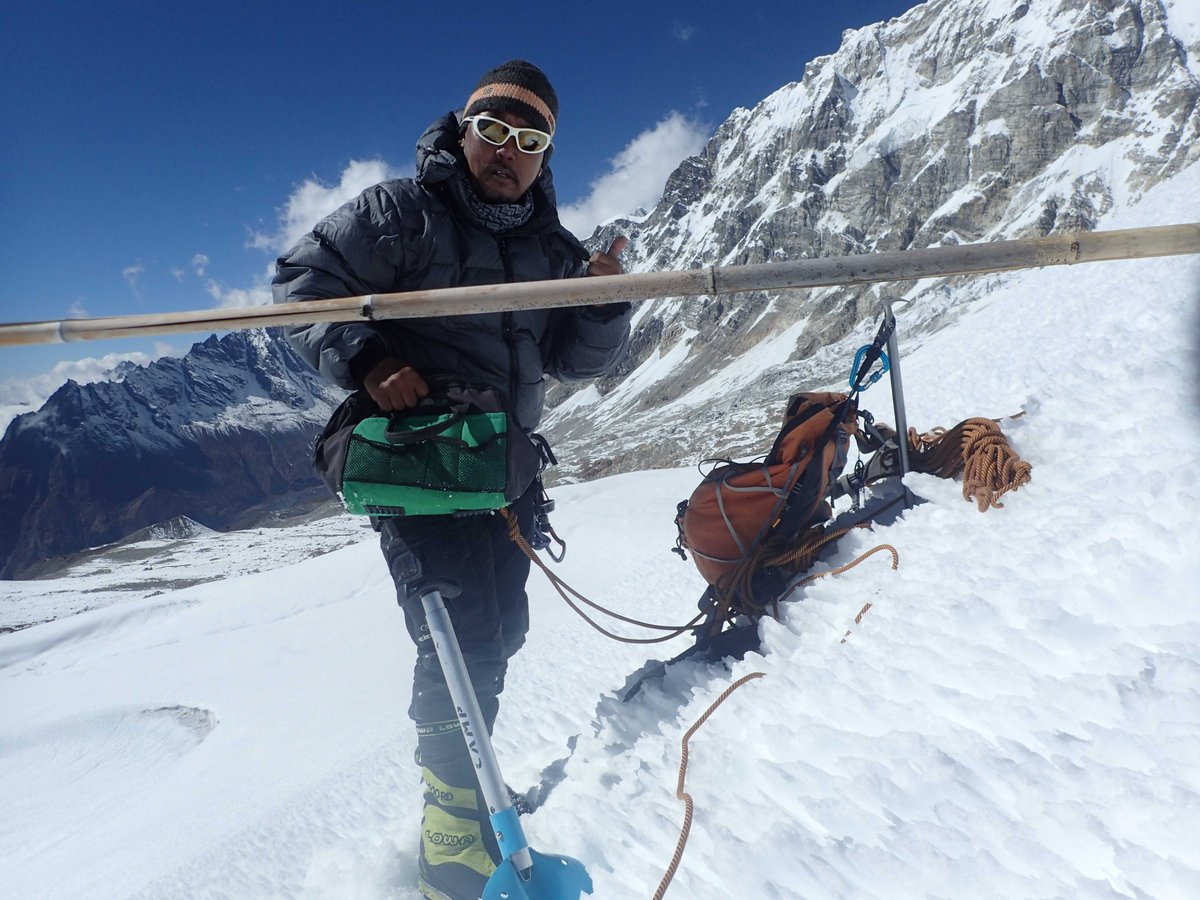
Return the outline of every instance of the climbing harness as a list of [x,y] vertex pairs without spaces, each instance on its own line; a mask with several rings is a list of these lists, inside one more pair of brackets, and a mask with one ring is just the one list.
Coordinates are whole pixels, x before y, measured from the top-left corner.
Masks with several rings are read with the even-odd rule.
[[[554,530],[549,519],[549,514],[555,510],[555,501],[548,496],[540,475],[536,481],[537,497],[534,508],[534,530],[531,537],[530,545],[532,550],[545,550],[554,562],[561,563],[565,558],[567,546]],[[556,553],[552,546],[556,544],[560,550]]]

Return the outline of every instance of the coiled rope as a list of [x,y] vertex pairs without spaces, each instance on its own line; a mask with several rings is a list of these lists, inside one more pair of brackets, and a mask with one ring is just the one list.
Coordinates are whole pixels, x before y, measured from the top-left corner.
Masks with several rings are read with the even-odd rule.
[[913,470],[943,478],[953,478],[961,471],[963,497],[967,500],[974,500],[981,512],[993,507],[1004,508],[999,497],[1030,482],[1032,466],[1020,458],[1002,432],[998,420],[975,417],[963,421],[949,430],[939,427],[922,434],[914,428],[909,429],[910,464]]

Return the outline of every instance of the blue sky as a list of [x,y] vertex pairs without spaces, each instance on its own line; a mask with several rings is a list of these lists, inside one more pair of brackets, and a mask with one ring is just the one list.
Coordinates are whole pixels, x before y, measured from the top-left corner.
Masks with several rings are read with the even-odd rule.
[[[0,261],[5,272],[0,321],[20,321],[203,308],[257,299],[273,258],[310,219],[377,178],[411,173],[414,141],[431,119],[462,104],[484,70],[513,57],[527,58],[545,69],[559,94],[561,109],[554,168],[559,198],[581,238],[600,219],[659,189],[666,174],[738,106],[749,106],[802,75],[805,62],[838,49],[841,31],[900,15],[912,0],[870,0],[849,5],[823,2],[654,4],[314,2],[267,3],[75,2],[16,0],[5,11],[0,46]],[[0,404],[37,376],[43,384],[88,372],[117,355],[141,359],[190,346],[192,335],[167,339],[86,343],[33,348],[0,348]]]

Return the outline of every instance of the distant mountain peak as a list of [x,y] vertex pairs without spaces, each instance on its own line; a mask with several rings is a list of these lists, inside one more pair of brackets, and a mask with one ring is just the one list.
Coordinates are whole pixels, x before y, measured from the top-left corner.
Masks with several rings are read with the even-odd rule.
[[277,334],[255,330],[208,336],[182,357],[165,357],[144,366],[120,366],[114,380],[83,384],[68,380],[38,410],[16,419],[0,444],[0,496],[7,514],[0,526],[0,577],[12,577],[36,560],[119,539],[140,528],[186,515],[208,527],[227,527],[245,511],[282,494],[316,491],[318,483],[310,467],[310,444],[344,394],[311,370]]

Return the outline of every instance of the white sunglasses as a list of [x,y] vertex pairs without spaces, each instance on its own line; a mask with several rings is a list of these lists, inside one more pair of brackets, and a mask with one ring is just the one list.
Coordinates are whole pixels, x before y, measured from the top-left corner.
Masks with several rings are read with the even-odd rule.
[[512,126],[498,119],[484,115],[475,115],[463,118],[463,124],[471,123],[476,135],[485,141],[496,146],[503,146],[512,135],[516,136],[515,146],[519,151],[529,154],[543,153],[551,144],[552,136],[544,131],[532,128],[520,128]]

